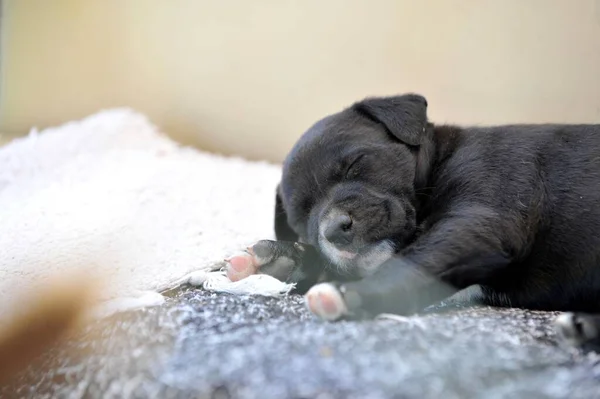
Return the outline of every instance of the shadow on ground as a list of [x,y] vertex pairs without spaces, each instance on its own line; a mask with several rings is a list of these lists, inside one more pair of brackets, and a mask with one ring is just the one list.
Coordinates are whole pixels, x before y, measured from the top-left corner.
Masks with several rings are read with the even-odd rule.
[[66,348],[55,349],[10,386],[0,388],[0,397],[149,398],[347,398],[520,398],[587,398],[600,396],[600,355],[584,353],[559,345],[551,325],[554,314],[510,309],[471,308],[410,318],[404,322],[386,320],[331,323],[316,320],[306,311],[301,296],[291,296],[281,299],[258,297],[240,297],[187,289],[176,293],[162,306],[118,315],[89,327],[83,336],[70,342]]

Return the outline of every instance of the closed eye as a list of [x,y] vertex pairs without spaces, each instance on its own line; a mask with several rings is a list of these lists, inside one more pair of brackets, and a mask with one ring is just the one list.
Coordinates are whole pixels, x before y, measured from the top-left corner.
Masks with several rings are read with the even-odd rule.
[[346,170],[345,179],[350,179],[354,178],[358,176],[359,168],[358,170],[359,162],[362,158],[363,158],[365,154],[361,154],[350,164]]

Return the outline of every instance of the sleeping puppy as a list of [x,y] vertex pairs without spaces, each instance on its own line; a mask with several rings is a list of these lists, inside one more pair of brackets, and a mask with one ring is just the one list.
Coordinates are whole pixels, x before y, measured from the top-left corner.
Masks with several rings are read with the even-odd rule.
[[480,285],[484,304],[546,310],[600,312],[600,137],[600,125],[518,125],[467,128],[455,126],[436,126],[427,120],[427,99],[415,93],[385,98],[368,98],[316,123],[298,141],[285,160],[281,182],[277,189],[275,219],[276,241],[260,241],[245,256],[233,259],[227,274],[235,280],[260,271],[296,283],[299,291],[307,291],[307,303],[314,313],[327,320],[370,317],[382,313],[411,314],[471,285]]

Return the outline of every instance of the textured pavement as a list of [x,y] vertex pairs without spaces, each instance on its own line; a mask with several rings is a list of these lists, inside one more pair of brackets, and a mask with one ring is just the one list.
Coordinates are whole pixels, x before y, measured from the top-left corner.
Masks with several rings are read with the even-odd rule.
[[306,311],[301,296],[291,296],[281,299],[258,297],[240,297],[186,289],[175,293],[163,306],[118,315],[89,327],[81,338],[72,340],[66,348],[56,349],[45,357],[38,368],[28,370],[11,386],[0,388],[0,397],[171,398],[450,398],[600,398],[600,355],[585,353],[559,344],[551,324],[554,314],[510,309],[468,308],[410,318],[405,321],[376,320],[372,321],[328,323],[315,319]]

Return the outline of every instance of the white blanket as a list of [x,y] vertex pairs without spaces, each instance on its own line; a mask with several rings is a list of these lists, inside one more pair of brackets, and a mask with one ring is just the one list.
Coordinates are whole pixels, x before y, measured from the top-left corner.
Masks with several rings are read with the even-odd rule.
[[[72,268],[85,268],[90,278],[107,277],[111,288],[105,295],[106,299],[117,298],[125,307],[140,304],[130,297],[140,298],[142,303],[160,303],[161,297],[151,293],[189,280],[188,274],[200,270],[213,270],[221,267],[223,258],[258,240],[273,237],[273,216],[275,188],[281,173],[279,166],[219,156],[181,147],[157,131],[143,116],[126,108],[100,112],[83,120],[38,132],[32,131],[28,137],[16,140],[0,148],[0,317],[15,306],[14,300],[52,276],[59,275]],[[204,283],[209,288],[226,291],[232,287],[217,274]],[[266,294],[284,292],[290,288],[277,281],[262,284]],[[261,291],[250,279],[245,288],[233,287],[233,291]],[[211,275],[203,275],[204,281],[196,273],[191,275],[193,282],[203,282]]]

